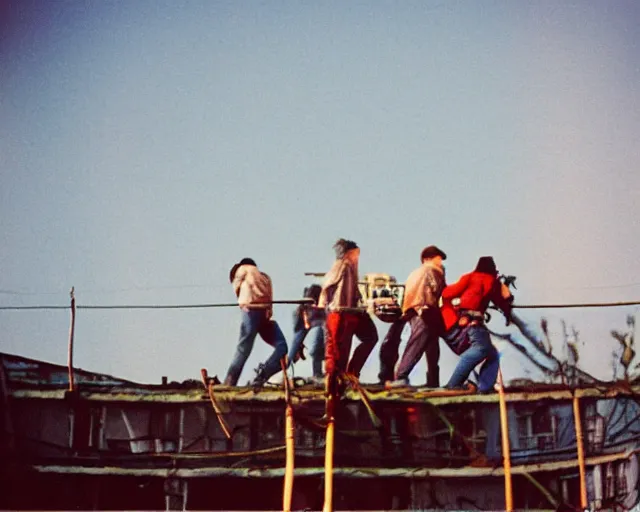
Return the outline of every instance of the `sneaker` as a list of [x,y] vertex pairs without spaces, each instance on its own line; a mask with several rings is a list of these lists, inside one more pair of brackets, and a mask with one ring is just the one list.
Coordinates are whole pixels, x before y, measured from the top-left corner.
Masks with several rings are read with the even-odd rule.
[[475,383],[469,381],[460,386],[454,387],[445,386],[445,388],[444,389],[452,391],[465,392],[475,393],[479,391]]
[[385,388],[388,389],[398,388],[403,387],[409,386],[409,379],[405,378],[395,380],[391,381],[387,381],[385,384]]
[[281,374],[276,374],[276,375],[269,378],[266,382],[268,384],[272,386],[277,386],[282,387],[284,383],[284,380]]
[[323,387],[324,385],[324,377],[312,376],[307,380],[308,384],[309,384],[315,387]]
[[464,389],[467,391],[477,393],[478,391],[478,386],[473,382],[469,381],[464,385]]
[[267,381],[264,374],[264,364],[260,364],[257,366],[259,367],[254,370],[256,372],[256,376],[250,385],[255,388],[264,386],[264,385]]

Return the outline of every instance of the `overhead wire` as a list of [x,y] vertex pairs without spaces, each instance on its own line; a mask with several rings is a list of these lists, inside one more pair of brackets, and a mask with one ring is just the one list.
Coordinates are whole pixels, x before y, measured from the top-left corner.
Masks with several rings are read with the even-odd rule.
[[[76,309],[81,310],[118,310],[163,309],[194,309],[230,307],[238,307],[238,302],[231,303],[212,303],[190,304],[179,304],[171,305],[151,304],[133,305],[135,304],[121,305],[76,305]],[[574,308],[594,308],[635,306],[640,305],[640,301],[620,301],[614,302],[575,303],[559,304],[515,304],[511,307],[515,309],[551,309]],[[53,305],[37,305],[35,306],[0,306],[0,310],[56,310],[69,309],[71,306]],[[308,304],[314,301],[311,299],[298,299],[296,300],[276,300],[269,302],[272,304]],[[364,307],[361,311],[365,311]]]
[[[142,291],[142,292],[158,290],[185,289],[218,289],[223,287],[213,284],[193,284],[158,285],[140,286],[132,286],[120,288],[98,288],[78,289],[78,292],[96,294],[107,294],[131,292]],[[632,283],[610,284],[578,286],[556,287],[551,287],[545,286],[545,290],[586,290],[615,289],[640,287],[640,282],[634,282]],[[66,294],[67,290],[51,291],[38,291],[0,288],[0,295],[29,296]],[[305,272],[304,275],[308,277],[321,277],[325,275],[325,272]],[[289,279],[284,281],[288,283]]]
[[521,309],[544,309],[575,308],[582,308],[605,307],[616,307],[640,305],[640,301],[620,301],[616,302],[608,302],[586,303],[551,304],[535,304],[521,305],[515,304],[511,307]]
[[[238,302],[232,303],[214,303],[192,304],[160,305],[155,304],[139,305],[75,305],[76,309],[81,310],[113,310],[118,309],[122,310],[129,309],[182,309],[205,308],[232,307],[238,307]],[[49,305],[43,305],[41,306],[0,306],[0,310],[35,310],[70,309],[71,306]],[[295,300],[275,300],[270,302],[270,304],[308,304],[313,303],[313,299],[297,299]]]

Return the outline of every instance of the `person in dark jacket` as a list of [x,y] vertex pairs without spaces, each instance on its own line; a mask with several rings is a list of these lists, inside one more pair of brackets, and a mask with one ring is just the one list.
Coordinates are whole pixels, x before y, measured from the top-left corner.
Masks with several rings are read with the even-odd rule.
[[508,289],[498,278],[497,268],[492,257],[485,256],[480,258],[473,272],[463,275],[457,282],[446,287],[442,294],[443,305],[441,309],[445,330],[444,340],[454,352],[460,355],[460,359],[446,387],[451,388],[458,388],[462,386],[474,368],[483,361],[479,374],[478,392],[485,393],[491,391],[495,384],[499,368],[499,355],[491,341],[489,332],[485,324],[485,312],[491,302],[503,312],[509,324],[513,298]]
[[302,304],[294,311],[294,334],[288,357],[290,366],[300,359],[304,359],[304,343],[305,339],[310,339],[310,354],[312,361],[312,370],[313,374],[312,379],[314,383],[322,383],[323,373],[324,349],[324,337],[325,311],[317,306],[321,291],[321,286],[316,283],[305,288],[302,297],[314,300],[314,304]]

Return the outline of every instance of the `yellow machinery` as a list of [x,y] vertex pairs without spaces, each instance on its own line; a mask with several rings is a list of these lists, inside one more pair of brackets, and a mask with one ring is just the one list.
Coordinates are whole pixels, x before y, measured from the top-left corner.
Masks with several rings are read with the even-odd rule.
[[396,278],[388,274],[380,273],[367,273],[359,283],[360,292],[365,306],[370,314],[385,322],[392,322],[398,319],[401,315],[401,308],[404,292],[404,284],[398,284]]
[[[359,287],[362,299],[361,307],[366,308],[367,312],[384,322],[393,322],[401,316],[401,307],[405,288],[404,284],[399,284],[394,276],[383,273],[367,273],[359,282]],[[325,273],[321,272],[308,272],[304,274],[311,277],[320,278],[324,277]]]

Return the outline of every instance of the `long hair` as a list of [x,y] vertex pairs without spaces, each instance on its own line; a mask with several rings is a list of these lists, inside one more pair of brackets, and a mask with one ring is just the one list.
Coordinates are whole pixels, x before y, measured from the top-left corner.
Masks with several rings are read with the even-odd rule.
[[489,256],[484,256],[479,258],[478,262],[474,271],[495,276],[497,275],[497,268],[495,263],[493,257]]

